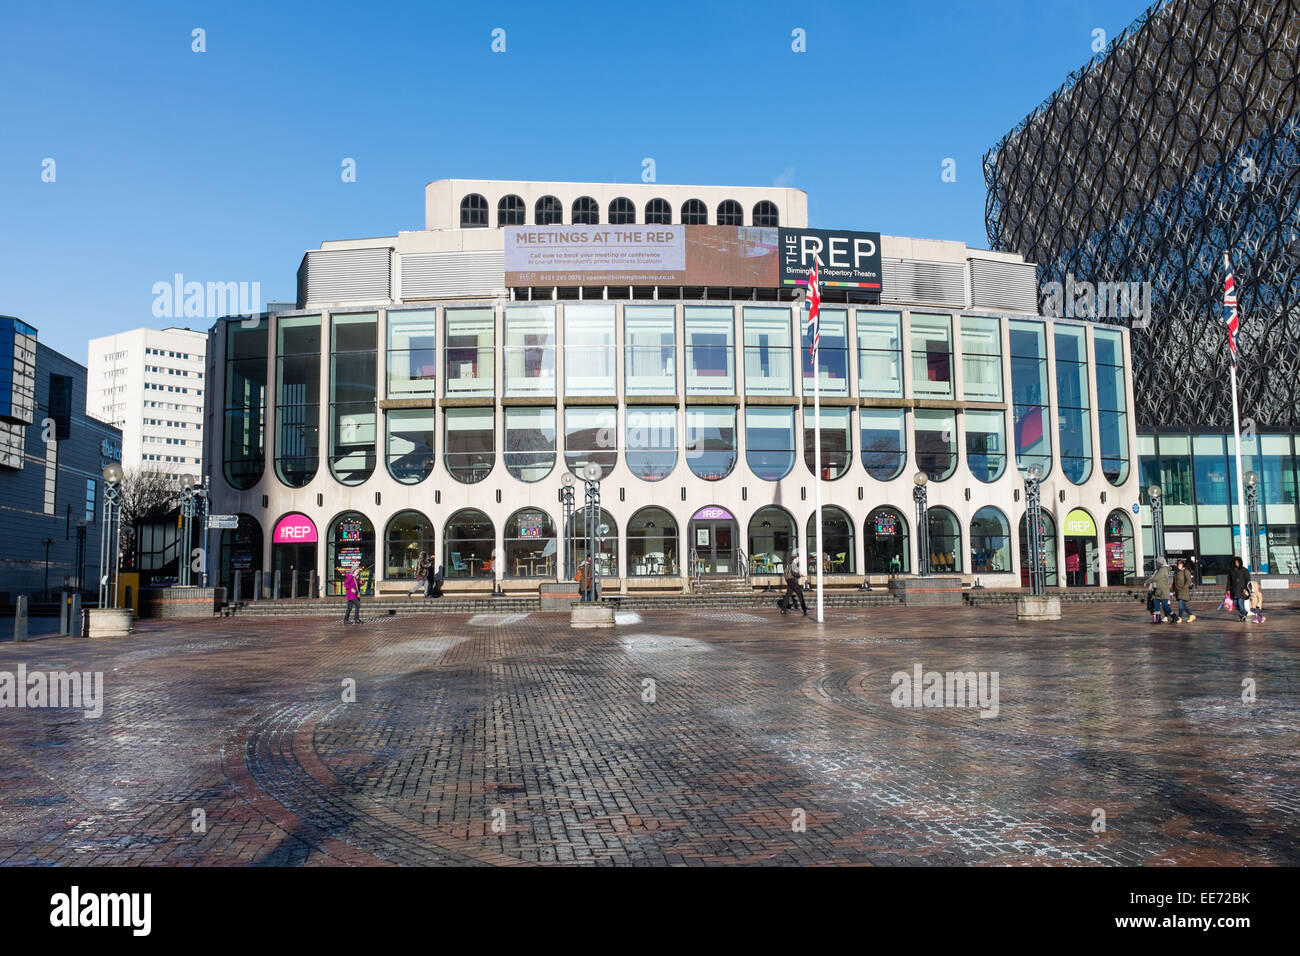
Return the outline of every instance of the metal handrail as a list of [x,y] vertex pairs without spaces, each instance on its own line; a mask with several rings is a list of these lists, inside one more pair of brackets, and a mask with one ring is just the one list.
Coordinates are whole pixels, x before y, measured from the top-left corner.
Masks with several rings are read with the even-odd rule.
[[749,564],[748,558],[744,549],[737,547],[735,550],[735,558],[742,584],[748,586],[750,583],[751,570]]
[[692,548],[690,554],[688,568],[688,575],[692,583],[693,589],[698,591],[701,580],[701,563],[696,549]]

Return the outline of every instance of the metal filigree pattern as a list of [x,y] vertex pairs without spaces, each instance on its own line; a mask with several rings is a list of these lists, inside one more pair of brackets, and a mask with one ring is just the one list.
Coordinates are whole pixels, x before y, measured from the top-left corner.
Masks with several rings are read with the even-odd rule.
[[1133,322],[1132,344],[1138,421],[1142,426],[1231,427],[1226,330],[1222,322],[1223,250],[1230,251],[1241,302],[1240,394],[1243,419],[1272,427],[1300,427],[1300,0],[1172,0],[1155,4],[984,156],[987,232],[993,249],[1019,252],[1040,265],[1040,282],[1151,282],[1153,310],[1148,324]]

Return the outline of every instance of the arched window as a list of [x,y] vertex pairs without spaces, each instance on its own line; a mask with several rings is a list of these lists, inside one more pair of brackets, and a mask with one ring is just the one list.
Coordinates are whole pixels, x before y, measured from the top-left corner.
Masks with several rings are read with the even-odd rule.
[[277,366],[275,406],[276,422],[275,469],[280,480],[289,487],[305,487],[314,477],[319,467],[319,426],[321,315],[277,318]]
[[1056,396],[1058,452],[1063,472],[1073,484],[1083,484],[1091,474],[1093,463],[1091,428],[1092,419],[1086,335],[1085,327],[1056,324],[1053,333],[1057,392]]
[[481,194],[468,194],[462,200],[460,206],[460,228],[479,228],[488,226],[488,202]]
[[[830,407],[821,409],[821,480],[834,480],[844,475],[851,463],[851,413],[848,407]],[[814,409],[805,407],[803,411],[804,441],[804,457],[809,473],[815,475],[814,418]]]
[[556,409],[552,407],[517,407],[505,407],[505,447],[504,458],[507,471],[511,476],[526,482],[535,482],[546,478],[554,468],[556,453]]
[[534,221],[536,225],[562,224],[562,205],[559,199],[551,194],[538,199],[535,204]]
[[900,510],[891,506],[882,506],[874,509],[868,514],[864,528],[864,572],[868,574],[889,574],[908,573],[910,569],[910,555],[907,520]]
[[497,214],[498,220],[498,226],[505,226],[524,225],[526,221],[526,207],[522,198],[517,195],[511,194],[502,197],[498,202]]
[[360,594],[373,594],[375,554],[375,537],[373,525],[368,518],[358,512],[345,512],[334,519],[329,525],[326,567],[327,581],[326,594],[341,597],[344,593],[344,576],[349,568],[356,566],[362,568]]
[[[855,572],[854,537],[854,526],[852,521],[841,508],[825,505],[821,510],[823,555],[820,562],[804,560],[805,573],[815,573],[818,565],[825,574],[850,574]],[[806,530],[806,548],[805,555],[810,556],[816,552],[816,523],[817,513],[814,508],[809,515]]]
[[617,464],[618,451],[617,430],[617,410],[613,407],[570,406],[565,408],[565,464],[577,477],[584,477],[583,471],[590,462],[599,465],[603,476],[608,476]]
[[928,530],[930,557],[930,568],[931,572],[960,573],[962,569],[961,554],[961,536],[960,525],[955,515],[949,510],[940,506],[930,506],[928,510]]
[[608,210],[608,222],[613,225],[636,224],[636,213],[635,206],[630,199],[623,197],[617,197],[610,202]]
[[750,471],[758,478],[770,481],[777,481],[789,474],[796,459],[794,420],[794,407],[770,407],[748,406],[745,413],[746,429],[746,457]]
[[971,573],[1007,573],[1012,571],[1009,524],[1004,514],[995,507],[987,506],[977,510],[971,521],[970,534]]
[[721,202],[717,208],[717,225],[738,227],[743,226],[743,208],[740,203],[734,200],[729,199]]
[[597,202],[593,197],[583,196],[576,199],[572,205],[572,223],[576,225],[580,224],[591,225],[599,224],[599,207]]
[[863,466],[870,476],[881,481],[889,481],[901,474],[907,462],[907,444],[904,409],[862,407],[859,412]]
[[231,321],[226,324],[225,441],[223,460],[226,480],[236,490],[248,490],[260,480],[265,464],[265,429],[267,422],[267,370],[268,324],[264,317],[246,327],[243,322]]
[[505,563],[502,575],[515,578],[524,577],[554,577],[557,546],[555,524],[549,513],[536,508],[526,508],[515,512],[507,521],[504,531]]
[[769,201],[764,200],[754,204],[752,216],[752,223],[753,227],[774,228],[779,227],[779,212],[775,204]]
[[[1040,511],[1040,531],[1042,543],[1040,554],[1044,569],[1044,586],[1053,587],[1059,586],[1056,539],[1056,526],[1051,514],[1046,511]],[[1027,522],[1027,514],[1022,514],[1019,523],[1019,543],[1020,577],[1022,587],[1030,587],[1029,574],[1030,567]]]
[[[602,577],[611,578],[620,576],[617,565],[618,541],[617,523],[607,511],[601,509],[599,523],[594,530],[598,538],[602,538],[597,547],[598,561],[598,572]],[[578,507],[574,512],[572,523],[574,531],[575,563],[580,564],[587,556],[587,531],[586,512],[584,508]],[[602,535],[602,526],[606,529]]]
[[765,574],[782,575],[791,553],[797,546],[797,527],[794,519],[785,509],[778,506],[768,506],[760,509],[751,517],[748,528],[748,551],[752,574]]
[[1043,322],[1014,320],[1009,322],[1010,359],[1013,409],[1013,433],[1017,467],[1023,471],[1037,463],[1045,477],[1051,471],[1052,460],[1046,339]]
[[434,446],[436,426],[434,408],[421,409],[390,409],[385,412],[386,428],[387,467],[390,474],[395,480],[404,484],[416,484],[428,477],[435,464]]
[[627,547],[630,574],[634,576],[678,575],[678,527],[673,515],[664,509],[656,507],[646,507],[636,512],[629,521],[627,533],[628,540]]
[[1097,397],[1101,468],[1104,475],[1114,486],[1122,485],[1127,479],[1130,461],[1127,433],[1126,390],[1124,378],[1124,361],[1122,333],[1118,330],[1094,328],[1094,353],[1097,384]]
[[688,465],[695,475],[706,480],[718,480],[730,474],[735,464],[737,452],[736,433],[736,406],[696,407],[688,406],[686,412],[686,429],[685,454]]
[[668,476],[675,467],[677,456],[676,423],[677,409],[671,406],[629,406],[626,410],[626,461],[629,468],[637,477],[647,481],[658,481]]
[[397,513],[390,519],[385,533],[386,555],[384,580],[415,580],[420,554],[436,557],[433,526],[427,517],[418,511],[410,510]]
[[447,578],[459,577],[492,576],[491,560],[495,544],[495,530],[488,516],[477,509],[464,509],[453,514],[444,525],[443,542],[445,574]]
[[672,223],[672,212],[671,207],[667,200],[660,198],[656,198],[647,202],[645,209],[645,224],[668,225]]
[[218,585],[227,588],[227,593],[234,599],[234,574],[239,571],[241,578],[240,597],[245,598],[254,593],[254,573],[263,569],[263,535],[260,523],[251,515],[239,513],[237,528],[220,531],[218,537]]
[[1111,512],[1107,518],[1105,528],[1105,535],[1107,582],[1109,586],[1121,586],[1129,583],[1136,573],[1136,567],[1133,528],[1129,515],[1122,510],[1116,509]]
[[997,480],[1005,471],[1006,453],[1004,414],[1001,410],[973,410],[964,411],[968,468],[977,480],[987,483]]
[[681,206],[681,225],[706,225],[708,217],[707,208],[704,202],[698,199],[689,199]]
[[373,473],[376,461],[377,392],[377,312],[353,314],[336,314],[331,316],[331,348],[329,460],[331,473],[340,484],[360,485]]
[[456,480],[466,483],[476,483],[485,479],[491,471],[495,462],[494,439],[494,410],[489,407],[470,407],[466,408],[448,408],[443,415],[445,434],[443,446],[445,464],[448,471]]
[[951,477],[956,470],[958,459],[955,412],[950,409],[915,409],[914,414],[917,469],[926,473],[931,481],[942,481]]

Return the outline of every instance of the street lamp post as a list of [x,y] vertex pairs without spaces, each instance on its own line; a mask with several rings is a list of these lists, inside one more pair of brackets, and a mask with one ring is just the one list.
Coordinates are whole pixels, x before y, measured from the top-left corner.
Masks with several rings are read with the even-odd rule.
[[1258,496],[1259,474],[1253,470],[1248,470],[1243,477],[1245,484],[1244,490],[1247,513],[1247,521],[1249,540],[1249,549],[1250,567],[1253,572],[1259,573],[1262,567],[1259,545],[1258,506]]
[[1163,559],[1165,555],[1163,523],[1163,506],[1161,498],[1162,493],[1159,485],[1153,483],[1147,490],[1149,500],[1152,513],[1153,543],[1154,557]]
[[114,462],[103,468],[102,475],[105,483],[104,492],[104,518],[101,529],[99,607],[117,608],[117,583],[120,547],[121,483],[123,474],[121,466]]
[[571,581],[575,572],[573,565],[573,536],[576,530],[573,526],[574,504],[573,474],[566,470],[560,479],[562,484],[558,496],[562,509],[563,557],[557,556],[557,563],[562,569],[562,580]]
[[1043,531],[1041,513],[1041,485],[1042,467],[1035,464],[1026,469],[1024,480],[1027,510],[1026,519],[1027,542],[1029,561],[1029,573],[1030,593],[1035,596],[1042,595],[1045,590],[1045,570],[1043,564]]
[[54,539],[48,537],[42,540],[45,550],[45,557],[44,562],[45,566],[44,583],[45,600],[49,600],[49,552],[50,546],[54,543]]
[[918,553],[917,569],[920,576],[928,576],[930,572],[930,556],[928,536],[928,512],[927,489],[928,476],[923,472],[918,471],[913,478],[915,485],[913,495],[916,506],[917,543]]
[[584,483],[585,547],[588,569],[584,580],[585,594],[582,600],[594,602],[599,592],[598,580],[599,574],[596,551],[600,537],[598,528],[601,510],[600,499],[600,479],[602,472],[600,465],[590,461],[583,470]]
[[182,475],[181,505],[184,527],[182,538],[183,545],[179,578],[179,583],[183,586],[193,586],[191,566],[191,551],[194,523],[196,519],[202,522],[200,527],[204,543],[203,550],[202,577],[199,582],[199,586],[206,585],[207,561],[207,538],[206,529],[207,493],[201,476]]

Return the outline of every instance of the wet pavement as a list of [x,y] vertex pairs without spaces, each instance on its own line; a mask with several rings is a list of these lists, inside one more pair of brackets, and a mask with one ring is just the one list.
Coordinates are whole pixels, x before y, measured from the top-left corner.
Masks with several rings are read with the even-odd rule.
[[1018,624],[1010,607],[938,609],[868,608],[831,612],[825,626],[772,611],[624,614],[614,631],[573,631],[565,614],[493,614],[374,618],[359,627],[314,618],[141,622],[133,636],[114,640],[49,639],[0,646],[0,671],[102,671],[104,711],[96,720],[75,709],[0,709],[0,864],[157,865],[875,864],[882,865],[1017,864],[1300,864],[1300,610],[1273,607],[1266,625],[1245,625],[1210,611],[1192,625],[1152,626],[1138,607],[1099,605],[1073,609],[1056,625]]

